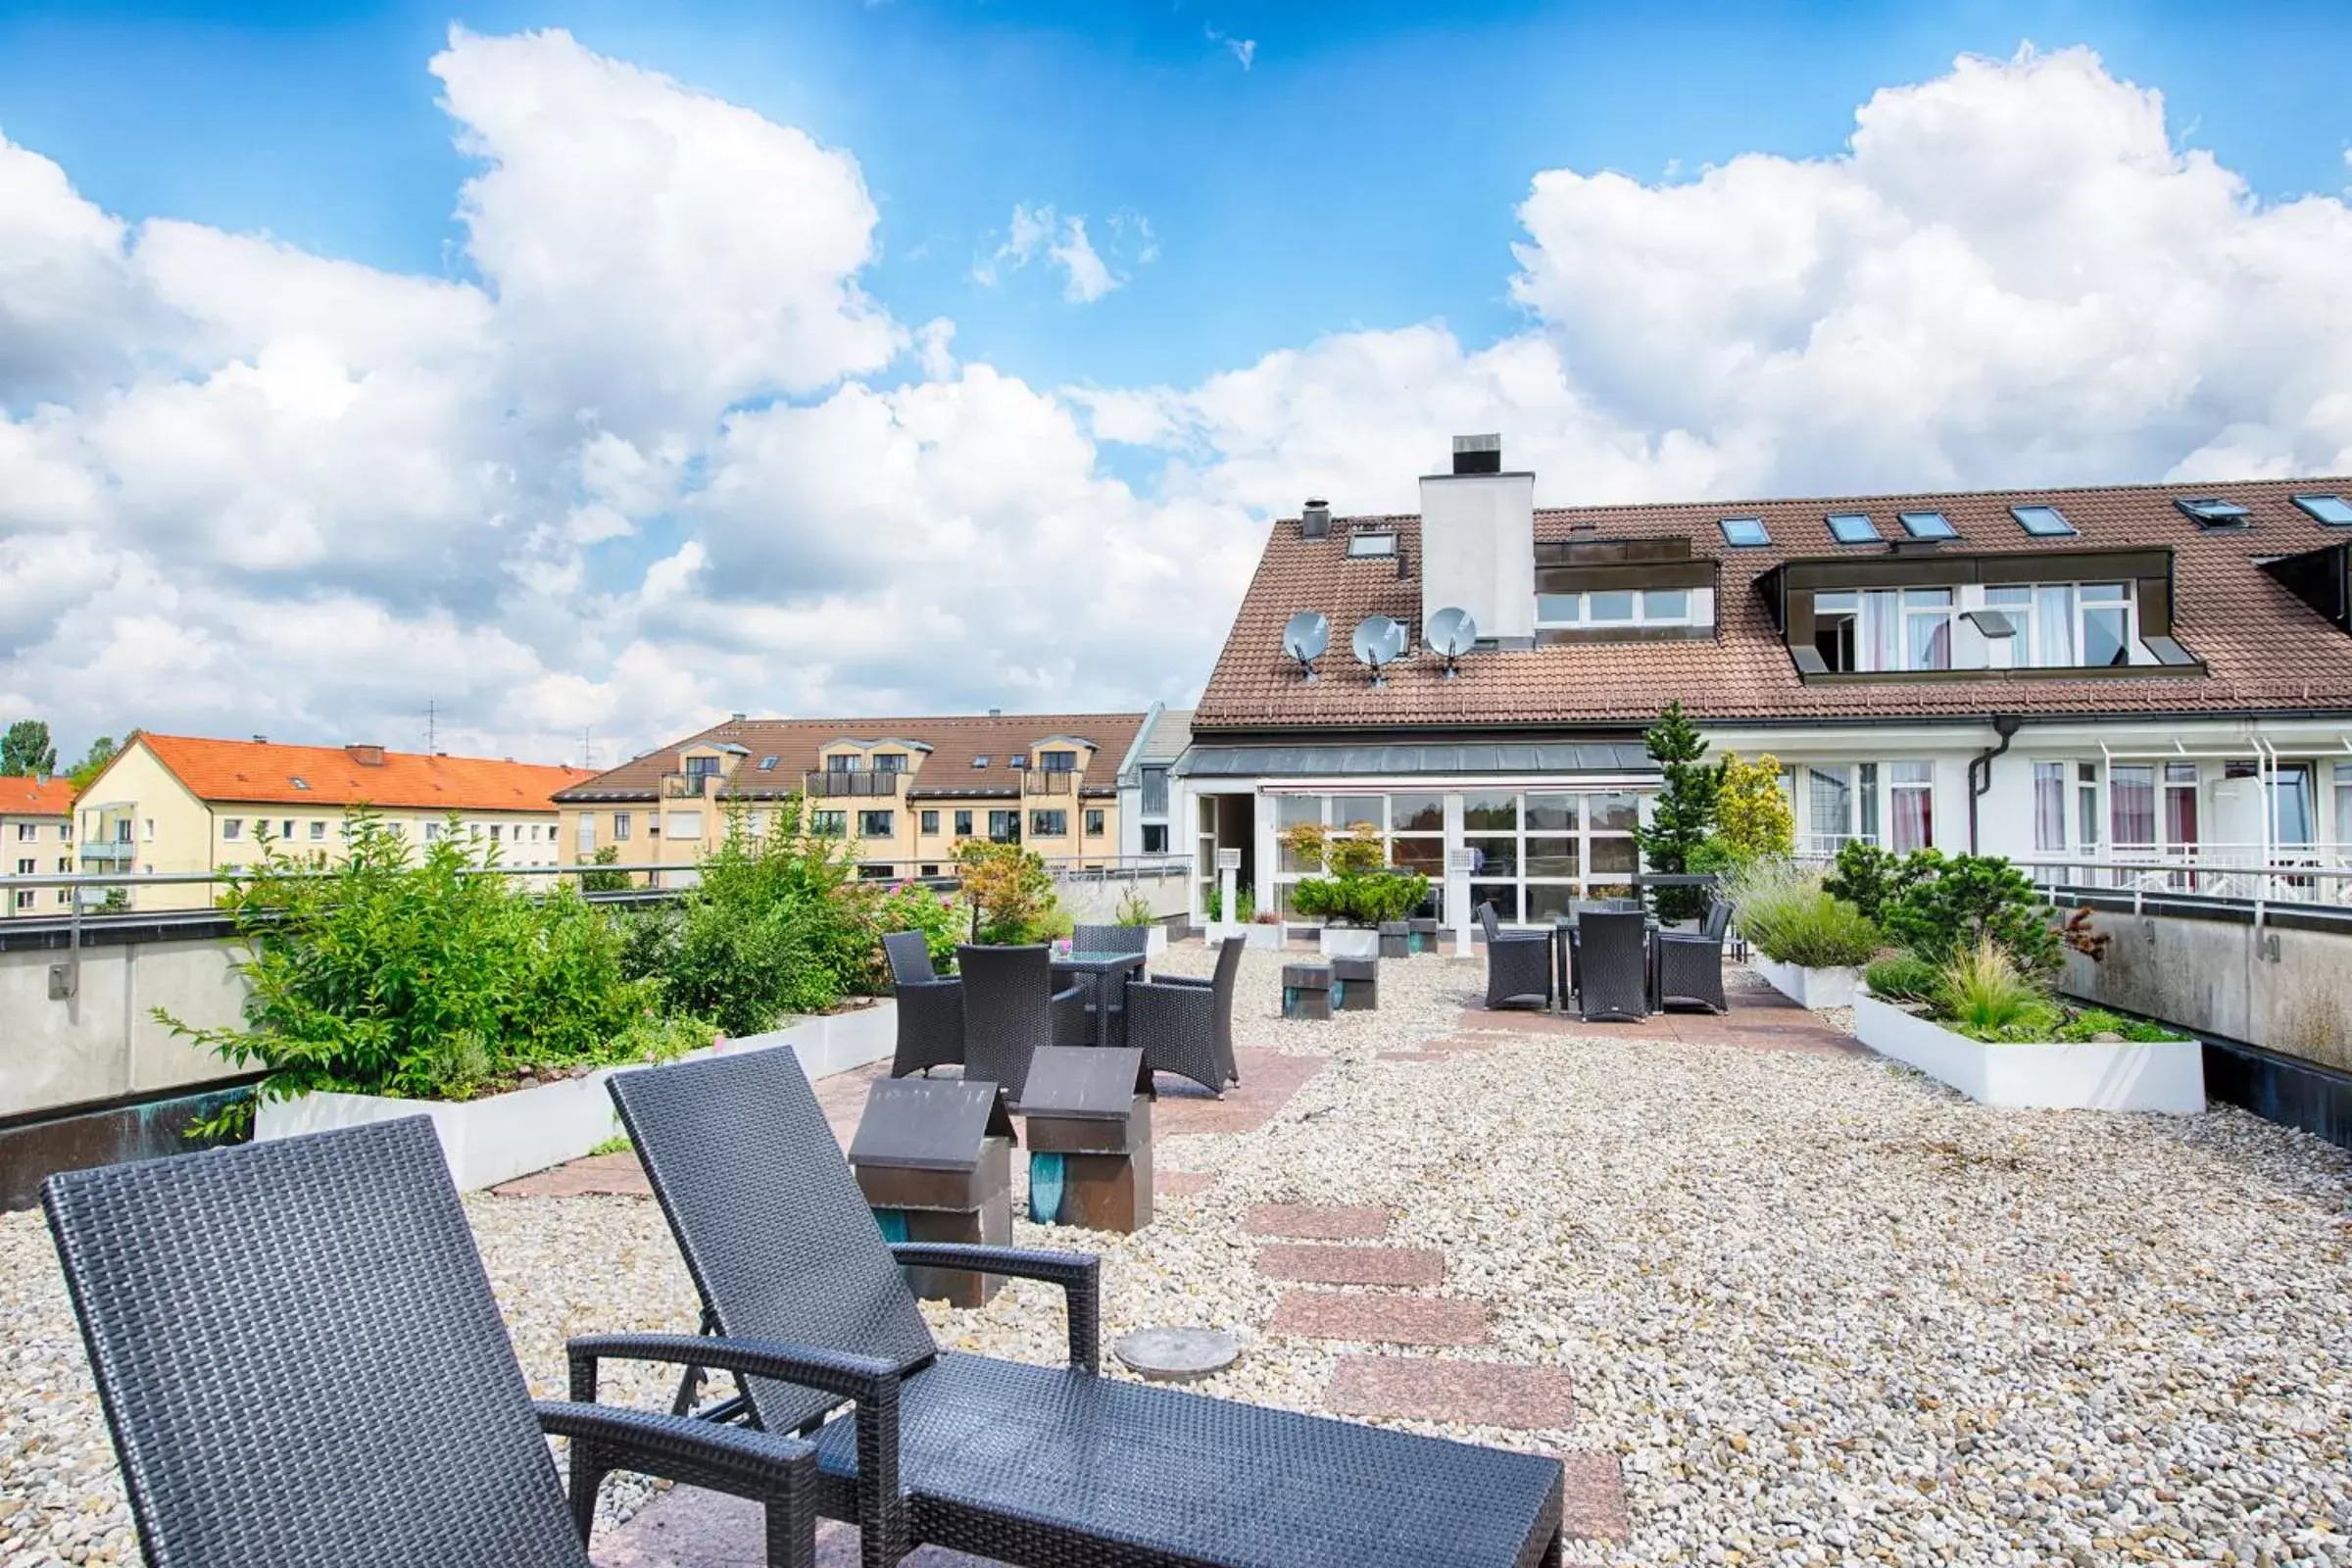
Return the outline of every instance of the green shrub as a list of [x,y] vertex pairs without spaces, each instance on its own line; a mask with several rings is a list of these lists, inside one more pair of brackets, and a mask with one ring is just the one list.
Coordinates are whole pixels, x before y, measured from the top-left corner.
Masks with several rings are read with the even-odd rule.
[[1768,951],[1772,932],[1794,911],[1822,896],[1822,879],[1783,858],[1757,859],[1731,870],[1720,885],[1721,895],[1732,902],[1738,927],[1750,944]]
[[1298,858],[1330,874],[1304,877],[1291,888],[1291,907],[1301,916],[1370,926],[1402,918],[1428,897],[1429,883],[1425,876],[1389,868],[1378,833],[1363,829],[1346,834],[1330,834],[1317,823],[1297,824],[1283,835],[1286,844]]
[[935,971],[944,974],[953,971],[956,948],[966,932],[965,921],[953,895],[944,894],[914,882],[901,882],[876,902],[873,916],[877,944],[881,936],[914,929],[924,934],[927,953]]
[[967,839],[958,848],[957,859],[962,882],[962,901],[970,912],[972,940],[983,945],[1026,945],[1053,940],[1074,928],[1068,916],[1057,908],[1052,878],[1041,856],[1018,845]]
[[1775,961],[1810,968],[1852,967],[1868,963],[1883,946],[1879,929],[1853,906],[1817,890],[1807,899],[1792,901],[1775,911],[1762,938],[1750,933],[1750,940]]
[[1114,923],[1126,927],[1148,927],[1157,923],[1149,902],[1143,896],[1139,888],[1131,886],[1122,896],[1116,908]]
[[2012,1030],[2054,1027],[2059,1020],[2037,987],[2022,973],[2007,952],[1989,936],[1983,936],[1973,946],[1956,952],[1941,967],[1936,1002],[1937,1014],[1964,1033],[1983,1039],[1999,1039]]
[[1941,974],[1936,965],[1912,954],[1904,953],[1886,957],[1870,964],[1865,972],[1866,984],[1873,995],[1889,1001],[1919,1003],[1932,1001],[1938,987]]
[[361,808],[346,814],[347,859],[332,867],[267,843],[262,862],[230,884],[219,903],[236,930],[237,970],[250,985],[243,1028],[196,1029],[158,1007],[154,1016],[173,1032],[238,1065],[262,1067],[267,1099],[337,1091],[408,1098],[465,1099],[535,1070],[614,1063],[675,1051],[652,1026],[661,987],[623,967],[623,934],[612,917],[565,887],[540,898],[510,886],[504,876],[472,873],[473,841],[455,833],[430,841],[413,863],[409,841]]
[[2072,1011],[2066,1020],[2051,1036],[2054,1040],[2070,1043],[2089,1041],[2101,1035],[2116,1035],[2129,1042],[2151,1043],[2187,1040],[2192,1037],[2146,1020],[2127,1018],[2099,1008],[2084,1008]]
[[1857,839],[1842,843],[1836,858],[1836,869],[1824,880],[1824,887],[1832,896],[1849,903],[1874,921],[1884,919],[1886,904],[1900,891],[1905,881],[1903,870],[1907,858]]
[[[575,884],[582,893],[609,892],[625,892],[633,885],[630,873],[621,870],[588,869],[579,873]],[[579,858],[577,863],[592,867],[616,865],[620,858],[617,845],[605,845],[589,857]]]
[[1944,962],[1988,939],[1999,946],[2019,970],[2037,984],[2058,971],[2062,956],[2061,937],[2030,880],[2001,857],[1947,856],[1927,849],[1902,858],[1879,916],[1889,937],[1932,961]]

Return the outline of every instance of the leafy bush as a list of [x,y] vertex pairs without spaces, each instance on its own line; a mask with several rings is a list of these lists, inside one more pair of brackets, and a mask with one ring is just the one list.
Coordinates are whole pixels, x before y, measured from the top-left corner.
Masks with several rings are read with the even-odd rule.
[[977,840],[965,840],[958,848],[957,857],[962,882],[962,901],[970,911],[972,940],[982,945],[1027,945],[1051,941],[1071,934],[1074,922],[1056,905],[1052,878],[1041,856],[1018,845]]
[[1865,982],[1873,995],[1893,1002],[1923,1003],[1933,1001],[1940,981],[1940,973],[1935,964],[1906,952],[1870,963],[1865,972]]
[[237,969],[250,985],[243,1028],[196,1029],[158,1007],[154,1016],[174,1033],[233,1062],[265,1069],[264,1096],[277,1100],[319,1090],[438,1099],[466,1099],[531,1073],[675,1055],[688,1045],[654,1014],[661,988],[624,970],[622,934],[612,919],[567,888],[535,898],[495,875],[471,874],[472,840],[453,834],[429,842],[413,864],[409,841],[362,808],[347,814],[348,858],[333,867],[268,843],[262,862],[230,884],[219,902],[236,928]]
[[1895,872],[1892,893],[1882,906],[1880,918],[1890,937],[1931,961],[1943,962],[1988,939],[1997,944],[2020,970],[2036,983],[2058,971],[2062,944],[2043,904],[2025,875],[2000,857],[1946,856],[1933,849],[1906,856]]
[[1778,911],[1761,938],[1751,933],[1750,940],[1775,961],[1811,968],[1851,967],[1867,963],[1883,945],[1879,929],[1853,906],[1817,889],[1810,899],[1794,901]]
[[965,924],[955,898],[913,882],[901,882],[884,895],[874,905],[873,917],[877,944],[882,935],[912,930],[924,934],[927,953],[936,973],[952,972],[957,944],[962,940]]
[[[1750,760],[1728,755],[1720,765],[1715,810],[1717,830],[1712,840],[1734,863],[1792,856],[1795,846],[1793,809],[1781,781],[1782,766],[1777,758],[1767,754]],[[1689,869],[1695,871],[1722,869],[1698,864],[1694,853]]]
[[1302,878],[1292,887],[1291,906],[1301,916],[1368,926],[1400,919],[1428,897],[1429,884],[1426,876],[1391,869],[1385,865],[1385,851],[1378,833],[1365,829],[1334,836],[1314,822],[1293,826],[1283,837],[1293,854],[1330,874]]
[[1988,935],[1954,953],[1942,965],[1936,1000],[1937,1014],[1976,1038],[1995,1039],[2016,1028],[2055,1027],[2055,1010],[1998,942]]
[[1905,858],[1857,839],[1844,842],[1837,854],[1835,871],[1824,880],[1824,887],[1832,896],[1846,901],[1874,921],[1884,917],[1886,904],[1902,890]]
[[1143,897],[1139,888],[1131,886],[1121,897],[1114,917],[1114,923],[1126,927],[1148,927],[1157,922],[1148,901]]
[[[582,893],[626,891],[632,886],[630,874],[624,871],[590,869],[580,872],[576,883]],[[578,858],[577,863],[587,866],[615,866],[620,858],[617,845],[605,845],[590,857]]]

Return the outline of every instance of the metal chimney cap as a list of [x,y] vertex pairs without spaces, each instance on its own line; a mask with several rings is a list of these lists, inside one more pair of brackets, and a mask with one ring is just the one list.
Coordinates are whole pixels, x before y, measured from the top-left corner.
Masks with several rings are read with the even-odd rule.
[[1501,438],[1499,433],[1456,435],[1452,441],[1453,451],[1452,470],[1454,474],[1498,473],[1501,469]]
[[1497,432],[1492,433],[1457,435],[1452,438],[1452,450],[1457,455],[1475,452],[1501,452],[1501,435]]

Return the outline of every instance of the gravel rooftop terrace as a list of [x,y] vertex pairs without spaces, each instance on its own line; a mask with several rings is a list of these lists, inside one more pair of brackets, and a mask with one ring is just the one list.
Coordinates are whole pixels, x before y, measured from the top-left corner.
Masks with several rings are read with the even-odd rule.
[[[1826,1022],[1743,988],[1730,1020],[1679,1014],[1635,1029],[1478,1011],[1478,961],[1432,957],[1383,964],[1381,1010],[1307,1024],[1278,1018],[1278,954],[1249,954],[1237,1011],[1246,1088],[1222,1103],[1166,1093],[1156,1113],[1159,1217],[1134,1238],[1017,1226],[1017,1241],[1103,1252],[1106,1336],[1144,1325],[1205,1324],[1244,1334],[1246,1354],[1202,1392],[1553,1452],[1570,1464],[1574,1562],[2069,1564],[2192,1561],[2352,1564],[2352,1163],[2329,1146],[2230,1109],[2182,1119],[1988,1109],[1849,1045]],[[137,1553],[47,1237],[35,1213],[0,1215],[0,1567],[134,1560]],[[591,1329],[693,1327],[691,1291],[659,1215],[621,1155],[467,1200],[482,1250],[534,1387],[561,1397],[564,1337]],[[605,1564],[747,1562],[744,1518],[717,1498],[613,1484],[596,1555]],[[1058,1293],[1019,1283],[978,1311],[926,1306],[944,1344],[1050,1362],[1061,1349]],[[870,1072],[820,1086],[846,1137]],[[608,1375],[608,1398],[666,1399],[660,1379]],[[854,1562],[851,1532],[827,1526],[824,1561]],[[1162,961],[1204,973],[1209,956],[1192,945]]]

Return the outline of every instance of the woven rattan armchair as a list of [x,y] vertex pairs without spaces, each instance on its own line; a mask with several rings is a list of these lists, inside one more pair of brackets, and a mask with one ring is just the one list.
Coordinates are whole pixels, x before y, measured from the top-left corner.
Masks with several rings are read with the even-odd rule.
[[1531,1001],[1538,1008],[1549,1007],[1553,995],[1552,939],[1548,932],[1502,929],[1492,902],[1479,905],[1477,915],[1486,940],[1488,983],[1485,1004],[1489,1010]]
[[1723,984],[1723,968],[1732,909],[1728,902],[1718,896],[1712,902],[1700,932],[1660,932],[1657,937],[1657,991],[1660,1006],[1682,1004],[1704,1006],[1719,1014],[1729,1010]]
[[[803,1440],[634,1410],[531,1400],[429,1120],[421,1116],[322,1134],[51,1177],[42,1196],[114,1442],[145,1560],[158,1566],[495,1564],[503,1568],[590,1568],[584,1543],[603,1476],[621,1468],[751,1497],[765,1505],[767,1562],[799,1568],[814,1564],[815,1448]],[[571,1440],[572,1491],[568,1504],[545,1437]]]
[[1221,1096],[1228,1084],[1240,1083],[1233,1043],[1232,1016],[1240,963],[1246,944],[1238,939],[1221,942],[1213,977],[1204,980],[1171,975],[1149,981],[1130,981],[1126,987],[1127,1045],[1143,1049],[1146,1070],[1169,1072],[1189,1079]]
[[1092,1044],[1086,986],[1074,985],[1055,991],[1048,947],[1037,945],[1013,947],[958,947],[956,963],[964,981],[965,1079],[996,1082],[1007,1102],[1019,1103],[1034,1050],[1048,1046],[1080,1046]]
[[[706,1322],[725,1339],[635,1334],[571,1342],[574,1396],[592,1396],[601,1360],[634,1357],[735,1372],[743,1394],[714,1405],[771,1431],[814,1434],[819,1512],[857,1523],[864,1568],[887,1568],[922,1542],[1030,1568],[1533,1568],[1558,1564],[1563,1472],[1556,1461],[1100,1377],[1098,1261],[1090,1256],[997,1248],[885,1243],[793,1052],[768,1050],[615,1074],[607,1082],[704,1300]],[[941,1349],[900,1274],[902,1264],[962,1268],[1047,1281],[1062,1288],[1068,1306],[1068,1364],[1049,1367]]]
[[1572,956],[1580,1014],[1589,1021],[1641,1021],[1649,1011],[1649,964],[1646,915],[1637,910],[1592,910],[1579,913]]
[[898,1077],[943,1065],[961,1065],[965,1055],[963,988],[960,979],[938,977],[930,960],[927,937],[917,930],[885,935],[883,945],[893,977],[896,1002],[897,1039],[891,1076]]

